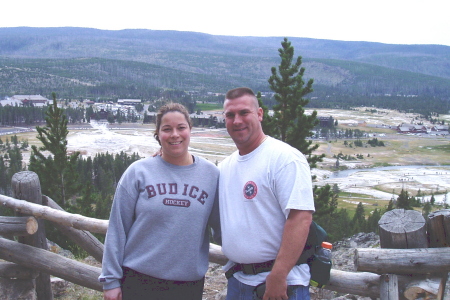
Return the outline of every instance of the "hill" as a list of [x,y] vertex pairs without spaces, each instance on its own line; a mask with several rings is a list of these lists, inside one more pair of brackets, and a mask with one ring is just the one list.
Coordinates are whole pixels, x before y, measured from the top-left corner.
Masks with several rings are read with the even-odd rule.
[[[19,27],[15,28],[0,28],[0,97],[15,94],[42,94],[47,96],[54,90],[62,97],[133,97],[147,99],[159,93],[161,89],[174,89],[183,91],[212,92],[222,93],[231,88],[244,85],[252,87],[255,91],[270,92],[267,81],[271,67],[279,65],[278,50],[283,37],[249,37],[219,36],[190,32],[142,30],[127,30],[113,31],[84,28],[37,28]],[[429,102],[437,103],[437,111],[447,111],[450,94],[450,47],[437,45],[395,45],[366,42],[352,42],[299,38],[289,38],[296,51],[295,55],[303,57],[303,65],[306,69],[305,78],[314,78],[314,98],[319,98],[317,106],[344,106],[348,98],[362,105],[384,98],[385,103],[399,101],[387,97],[399,96],[404,97],[417,96],[414,102],[419,102],[421,106],[428,106]],[[416,109],[411,101],[404,101],[408,108]]]

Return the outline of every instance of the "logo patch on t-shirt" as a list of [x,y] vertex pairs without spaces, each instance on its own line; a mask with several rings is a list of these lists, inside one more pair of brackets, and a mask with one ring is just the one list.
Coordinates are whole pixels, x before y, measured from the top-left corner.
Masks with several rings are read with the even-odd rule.
[[257,190],[258,192],[257,185],[252,181],[250,181],[245,184],[243,192],[244,192],[244,197],[247,199],[253,199],[257,194]]
[[166,198],[164,199],[163,200],[163,204],[169,206],[170,206],[189,207],[191,203],[190,202],[189,200],[185,200],[175,199]]

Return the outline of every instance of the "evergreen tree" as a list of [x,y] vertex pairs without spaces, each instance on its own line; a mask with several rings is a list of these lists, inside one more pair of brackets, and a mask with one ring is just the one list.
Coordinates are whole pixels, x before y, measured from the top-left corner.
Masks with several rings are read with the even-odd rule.
[[7,169],[2,155],[0,155],[0,194],[9,195],[7,192],[9,184],[7,183],[10,182],[10,181],[7,175]]
[[322,218],[317,220],[321,225],[327,231],[328,237],[331,242],[341,240],[344,238],[349,236],[348,230],[343,230],[344,228],[347,229],[351,227],[351,222],[347,209],[341,208],[330,216],[325,218]]
[[9,168],[9,172],[12,178],[13,175],[23,170],[22,161],[23,157],[21,152],[20,149],[17,144],[15,144],[7,151],[10,161]]
[[431,196],[430,203],[433,207],[435,203],[435,199],[434,194],[433,192]]
[[334,194],[338,195],[340,193],[340,189],[337,183],[334,183],[332,189]]
[[[297,149],[305,155],[311,169],[316,167],[317,162],[321,162],[325,155],[313,155],[312,152],[318,148],[318,144],[312,145],[312,140],[307,138],[314,136],[312,130],[319,122],[317,118],[317,110],[310,115],[306,115],[304,107],[310,102],[304,97],[313,91],[313,79],[311,79],[305,84],[303,77],[306,68],[301,67],[302,61],[301,55],[294,61],[294,48],[286,37],[281,43],[282,47],[278,50],[281,62],[278,68],[272,66],[271,71],[272,74],[268,80],[271,90],[275,92],[274,96],[277,103],[272,107],[273,111],[273,117],[269,117],[266,109],[262,107],[264,111],[263,123],[262,125],[266,133],[287,143]],[[314,198],[316,209],[316,218],[326,215],[331,215],[335,209],[332,205],[334,199],[337,205],[337,196],[335,200],[332,191],[329,185],[322,187],[314,187]]]
[[396,207],[400,209],[404,209],[409,210],[407,209],[412,209],[409,196],[407,191],[403,189],[402,189],[400,194],[397,199]]
[[337,194],[334,194],[329,184],[322,187],[314,186],[313,190],[315,206],[315,217],[318,218],[325,216],[328,216],[334,212],[337,206]]
[[422,216],[423,214],[424,218],[428,218],[427,217],[430,213],[432,209],[432,206],[428,200],[424,205],[422,211]]
[[367,231],[369,232],[373,232],[378,233],[379,229],[378,223],[381,218],[382,214],[382,211],[379,209],[375,209],[369,216],[367,220]]
[[[67,150],[67,137],[68,133],[67,124],[68,122],[62,108],[58,108],[55,93],[53,93],[53,105],[50,106],[45,117],[46,127],[36,127],[38,134],[37,138],[42,142],[43,146],[39,147],[33,145],[30,161],[29,169],[37,173],[41,183],[42,192],[56,201],[62,208],[66,208],[66,201],[77,192],[77,182],[76,162],[79,152],[68,155]],[[45,156],[44,151],[48,151],[52,155]]]
[[89,124],[91,119],[91,118],[94,114],[94,112],[92,106],[88,106],[90,107],[87,107],[85,112],[86,120]]
[[319,122],[317,118],[317,111],[313,111],[312,115],[306,115],[304,108],[310,101],[303,97],[312,92],[313,79],[309,80],[306,85],[303,79],[305,68],[301,67],[302,61],[301,55],[293,64],[294,54],[294,48],[286,37],[284,40],[281,44],[283,46],[279,50],[279,55],[281,59],[281,64],[277,67],[271,67],[271,75],[268,81],[270,85],[271,90],[275,92],[274,96],[277,103],[272,107],[274,114],[270,121],[275,138],[277,138],[300,150],[307,158],[311,168],[316,167],[316,163],[321,161],[325,155],[312,155],[312,152],[318,148],[318,144],[312,145],[312,141],[306,138],[313,136],[312,130]]
[[268,107],[264,105],[263,101],[261,99],[261,94],[262,93],[258,92],[257,97],[259,105],[263,110],[263,120],[261,124],[262,126],[263,131],[266,135],[273,136],[273,137],[276,135],[273,117],[270,116]]
[[392,199],[391,198],[386,209],[386,211],[389,211],[394,209],[394,200]]
[[364,207],[362,203],[363,202],[359,202],[356,209],[354,216],[352,220],[352,224],[353,232],[356,233],[363,231],[363,232],[366,231],[366,223]]
[[447,199],[447,195],[448,193],[446,189],[443,200],[443,205],[444,209],[447,209],[448,207]]

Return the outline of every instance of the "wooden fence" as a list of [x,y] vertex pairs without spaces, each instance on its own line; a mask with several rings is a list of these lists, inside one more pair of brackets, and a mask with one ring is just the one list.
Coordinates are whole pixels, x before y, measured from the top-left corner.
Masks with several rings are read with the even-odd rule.
[[[17,217],[0,217],[0,258],[8,262],[0,263],[0,284],[9,288],[0,288],[0,299],[34,299],[43,300],[53,299],[50,282],[50,275],[102,292],[102,286],[98,281],[101,269],[59,255],[47,250],[47,245],[43,223],[46,219],[97,260],[101,262],[104,246],[91,233],[106,233],[108,221],[85,217],[81,215],[65,212],[50,198],[42,195],[38,177],[35,172],[25,171],[14,175],[12,181],[13,198],[0,195],[0,203],[16,212]],[[325,288],[332,291],[382,299],[415,299],[427,294],[439,299],[450,299],[450,283],[446,284],[450,268],[450,229],[450,210],[444,210],[430,215],[429,223],[417,212],[396,209],[387,213],[380,220],[380,236],[381,248],[359,248],[355,250],[355,259],[356,273],[332,269],[330,282]],[[221,246],[210,244],[210,261],[224,266],[227,260],[221,251]],[[13,235],[17,237],[17,241],[12,240]],[[30,296],[23,296],[28,292]],[[13,290],[14,285],[19,287]]]

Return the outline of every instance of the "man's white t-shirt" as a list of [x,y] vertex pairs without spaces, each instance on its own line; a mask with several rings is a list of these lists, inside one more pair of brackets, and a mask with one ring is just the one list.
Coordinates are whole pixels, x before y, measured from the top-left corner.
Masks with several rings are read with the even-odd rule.
[[[242,263],[258,263],[275,259],[279,250],[285,223],[291,209],[314,211],[314,204],[310,168],[304,155],[296,149],[285,143],[270,137],[268,137],[259,147],[247,155],[241,156],[237,151],[227,158],[219,165],[220,171],[219,196],[222,234],[222,251],[231,261],[224,267],[225,271],[232,266],[233,262]],[[288,285],[309,285],[309,265],[303,264],[294,267],[288,276]],[[233,275],[240,281],[249,285],[257,285],[265,280],[268,272],[252,275],[246,275],[241,272],[237,272]]]

